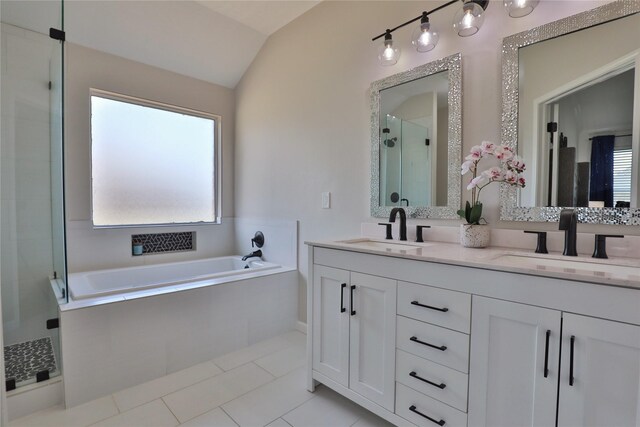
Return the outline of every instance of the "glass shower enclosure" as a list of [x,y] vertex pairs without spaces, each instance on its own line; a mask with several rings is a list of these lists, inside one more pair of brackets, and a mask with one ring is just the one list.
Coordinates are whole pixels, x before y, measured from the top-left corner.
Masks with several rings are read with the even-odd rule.
[[6,391],[61,375],[59,334],[57,326],[58,304],[67,301],[66,282],[63,165],[63,42],[50,37],[50,28],[63,30],[63,6],[61,1],[0,1],[1,30],[1,54],[0,95],[1,100],[0,175],[0,227],[1,245],[0,286]]

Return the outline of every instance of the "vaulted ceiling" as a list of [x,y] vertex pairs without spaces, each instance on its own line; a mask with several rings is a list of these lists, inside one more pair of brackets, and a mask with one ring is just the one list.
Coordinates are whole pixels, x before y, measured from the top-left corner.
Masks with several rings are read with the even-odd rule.
[[[67,41],[231,88],[235,87],[268,37],[273,33],[319,3],[315,0],[265,0],[259,1],[225,0],[64,0],[64,27],[67,37]],[[46,0],[1,0],[2,21],[47,35],[49,27],[60,28],[60,1]]]
[[276,31],[319,3],[319,1],[215,1],[209,0],[187,1],[163,1],[65,0],[65,29],[68,41],[116,55],[231,88],[235,87],[270,34]]

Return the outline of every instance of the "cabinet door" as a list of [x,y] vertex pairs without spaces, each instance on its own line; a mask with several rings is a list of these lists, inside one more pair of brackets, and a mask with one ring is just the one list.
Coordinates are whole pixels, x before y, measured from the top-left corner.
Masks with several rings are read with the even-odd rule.
[[472,313],[469,400],[469,426],[555,426],[559,359],[561,313],[558,311],[498,300],[473,296],[472,303]]
[[350,321],[350,370],[349,387],[354,391],[393,412],[394,402],[396,308],[396,281],[384,278],[351,272],[351,285],[349,290],[352,294],[354,311]]
[[348,388],[349,373],[349,289],[350,275],[348,271],[316,265],[314,269],[313,288],[313,369]]
[[[569,314],[563,314],[563,337],[558,426],[640,426],[639,408],[640,372],[640,327],[611,321]],[[573,382],[569,381],[573,373]]]

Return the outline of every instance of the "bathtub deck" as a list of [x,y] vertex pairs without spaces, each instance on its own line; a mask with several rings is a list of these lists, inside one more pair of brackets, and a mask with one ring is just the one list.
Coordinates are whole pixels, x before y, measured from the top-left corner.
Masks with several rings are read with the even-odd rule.
[[306,335],[293,331],[192,367],[84,404],[68,410],[58,406],[11,422],[9,427],[28,426],[145,426],[201,426],[216,427],[251,426],[292,427],[305,426],[390,426],[390,424],[323,386],[318,387],[315,393],[306,392],[305,353]]

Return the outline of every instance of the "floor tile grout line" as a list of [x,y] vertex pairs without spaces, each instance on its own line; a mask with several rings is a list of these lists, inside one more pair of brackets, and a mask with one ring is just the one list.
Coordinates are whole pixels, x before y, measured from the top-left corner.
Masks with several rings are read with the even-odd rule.
[[[248,361],[248,362],[238,366],[237,367],[245,365],[248,363],[254,362],[265,357],[272,355],[280,351],[296,346],[296,344],[292,343],[285,339],[283,340],[288,344],[283,347],[278,348],[275,350],[259,356]],[[288,333],[286,333],[269,339],[264,341],[258,342],[252,345],[256,345],[266,341],[276,339],[274,338],[282,337]],[[211,360],[212,362],[217,359],[227,356],[235,352],[228,353]],[[220,365],[215,365],[226,372],[229,370],[225,370]],[[236,351],[242,351],[250,347],[245,347],[245,348],[237,350]],[[236,367],[229,369],[230,370],[235,369]],[[301,333],[298,330],[297,332]]]
[[[271,383],[280,377],[275,377],[269,373],[265,370],[269,375],[273,378],[263,384],[259,385],[259,386],[245,392],[225,402],[224,402],[217,406],[209,409],[205,412],[194,416],[183,422],[184,423],[188,422],[195,418],[205,414],[217,408],[222,408],[222,406],[227,404],[245,395],[266,385]],[[264,370],[257,365],[253,362],[249,362],[240,366],[245,366],[249,364],[252,364],[261,369]]]
[[180,421],[178,418],[173,412],[169,406],[163,399],[164,398],[160,398],[156,400],[158,400],[167,408],[176,421],[178,426],[182,423]]
[[[134,409],[158,399],[162,399],[167,396],[174,393],[185,389],[215,377],[223,374],[230,371],[225,371],[218,367],[222,371],[211,376],[206,377],[186,386],[176,389],[165,394],[148,401],[138,404],[122,412],[115,399],[115,394],[119,393],[125,390],[128,390],[129,388],[122,390],[112,394],[114,402],[119,412],[122,413],[127,412]],[[172,374],[169,374],[162,377],[157,378],[138,385],[130,387],[131,388],[137,387],[159,379],[160,379]],[[203,364],[209,362],[202,362]],[[184,369],[190,369],[189,367]],[[173,373],[181,372],[177,371]]]
[[222,405],[219,407],[221,411],[225,414],[239,427],[240,425],[229,413],[222,408]]
[[[305,391],[312,394],[312,396],[308,399],[298,405],[285,413],[279,416],[279,417],[275,419],[282,418],[287,424],[292,425],[292,424],[287,421],[284,417],[308,402],[309,402],[315,398],[317,398],[317,395],[313,392],[308,392],[305,387]],[[276,420],[271,421],[272,422]]]

